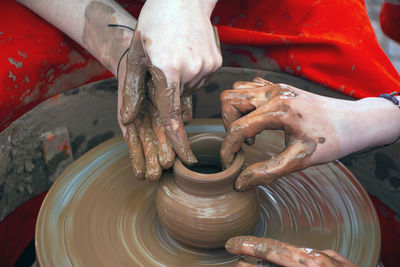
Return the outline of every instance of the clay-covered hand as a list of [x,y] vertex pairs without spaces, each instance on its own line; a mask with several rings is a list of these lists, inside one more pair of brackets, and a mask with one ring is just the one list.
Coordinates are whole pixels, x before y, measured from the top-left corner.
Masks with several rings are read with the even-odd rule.
[[166,135],[157,109],[149,102],[145,100],[145,104],[139,112],[136,121],[127,126],[121,126],[125,139],[125,140],[128,145],[132,168],[135,177],[140,180],[147,179],[152,181],[156,181],[160,178],[163,169],[170,169],[175,159],[175,153]]
[[345,136],[350,128],[343,124],[343,117],[339,114],[338,110],[350,111],[354,101],[340,100],[316,95],[285,84],[275,84],[257,77],[253,82],[236,82],[232,89],[221,93],[222,117],[227,134],[221,149],[221,157],[222,163],[226,168],[231,162],[235,153],[245,141],[252,143],[251,138],[265,130],[284,130],[285,136],[286,148],[279,154],[265,161],[256,163],[248,167],[240,174],[235,183],[236,189],[240,191],[246,190],[255,185],[268,185],[277,178],[294,171],[303,169],[312,165],[328,162],[338,158],[343,151],[337,136]]
[[[219,42],[210,21],[210,16],[216,2],[215,0],[196,0],[192,1],[176,0],[148,0],[142,8],[131,44],[127,54],[124,84],[121,91],[122,104],[120,110],[120,120],[124,126],[130,126],[137,118],[143,106],[144,99],[148,96],[158,111],[167,136],[175,152],[184,163],[191,164],[197,161],[190,148],[184,128],[184,123],[192,120],[192,93],[203,85],[205,79],[222,65],[222,59],[219,49]],[[146,85],[149,78],[154,86],[153,90],[148,90]]]
[[[302,267],[307,266],[342,267],[357,267],[355,264],[333,250],[324,250],[320,251],[314,249],[298,247],[279,241],[267,238],[262,238],[251,236],[240,236],[229,239],[224,246],[228,252],[234,254],[253,256],[269,263],[277,264],[280,266],[297,266]],[[240,259],[237,266],[260,266],[248,263]]]

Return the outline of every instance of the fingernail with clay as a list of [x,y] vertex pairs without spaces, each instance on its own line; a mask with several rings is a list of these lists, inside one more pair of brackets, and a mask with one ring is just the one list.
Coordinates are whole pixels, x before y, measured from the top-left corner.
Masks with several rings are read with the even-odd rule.
[[233,237],[235,238],[230,238],[225,244],[225,248],[229,253],[233,253],[233,254],[238,250],[239,242],[238,244],[237,238]]
[[223,169],[228,169],[232,163],[233,159],[235,154],[228,153],[226,147],[225,149],[225,144],[223,144],[220,151],[220,156],[221,162]]
[[250,189],[251,184],[249,183],[249,179],[251,178],[253,174],[251,170],[245,169],[238,177],[235,182],[235,187],[237,191],[244,191]]
[[165,129],[166,131],[173,148],[178,156],[185,164],[190,164],[188,165],[194,164],[198,162],[195,156],[191,150],[190,145],[187,139],[186,133],[183,127],[179,127],[179,129],[175,131],[176,127],[173,127],[174,123],[178,123],[173,121],[169,123],[167,124],[169,125],[165,125]]

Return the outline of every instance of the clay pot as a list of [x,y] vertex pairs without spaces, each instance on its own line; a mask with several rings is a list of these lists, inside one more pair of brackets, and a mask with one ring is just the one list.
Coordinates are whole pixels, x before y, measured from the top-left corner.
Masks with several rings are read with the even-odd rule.
[[227,169],[222,171],[219,156],[219,151],[223,141],[223,134],[207,134],[195,135],[190,140],[191,147],[199,163],[194,166],[186,167],[179,159],[175,160],[172,173],[163,176],[156,193],[156,206],[160,222],[166,231],[176,239],[190,246],[200,248],[216,248],[223,247],[226,241],[231,237],[239,235],[247,235],[252,233],[258,221],[260,210],[256,189],[240,193],[235,191],[233,185],[235,179],[240,172],[244,163],[244,152],[241,148],[236,156],[232,165]]

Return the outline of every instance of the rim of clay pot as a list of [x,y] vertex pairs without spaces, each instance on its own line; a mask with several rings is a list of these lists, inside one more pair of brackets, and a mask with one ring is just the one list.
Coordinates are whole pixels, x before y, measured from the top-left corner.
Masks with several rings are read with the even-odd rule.
[[[245,161],[245,155],[243,150],[241,147],[235,156],[235,157],[230,167],[220,172],[207,174],[194,171],[185,166],[179,158],[176,158],[173,166],[173,170],[175,177],[175,181],[180,188],[191,193],[198,194],[210,194],[208,195],[219,194],[228,190],[232,190],[234,181],[239,174]],[[188,138],[196,157],[196,151],[193,147],[205,142],[214,143],[218,146],[216,158],[219,158],[219,149],[223,142],[224,138],[224,134],[220,133],[204,133]],[[200,159],[199,162],[201,164]]]

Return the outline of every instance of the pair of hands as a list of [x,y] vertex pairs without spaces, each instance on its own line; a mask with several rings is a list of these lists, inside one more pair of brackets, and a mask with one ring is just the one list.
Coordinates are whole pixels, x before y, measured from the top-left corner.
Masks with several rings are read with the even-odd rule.
[[218,36],[211,24],[210,17],[216,1],[192,1],[188,2],[161,0],[156,1],[148,0],[142,9],[126,58],[126,66],[125,75],[120,77],[120,82],[123,86],[119,93],[119,122],[126,141],[129,147],[133,171],[138,180],[147,179],[154,181],[159,179],[163,169],[167,169],[172,166],[176,153],[185,164],[193,164],[197,161],[190,148],[184,128],[184,124],[192,121],[192,94],[201,87],[209,76],[219,69],[222,63],[222,58],[219,48]]
[[[222,64],[218,38],[210,22],[210,16],[213,8],[212,1],[193,1],[185,4],[181,1],[157,0],[148,0],[143,8],[126,58],[125,75],[120,77],[120,82],[123,86],[119,93],[119,120],[122,131],[129,146],[133,170],[138,179],[158,180],[163,169],[168,169],[172,166],[176,154],[184,163],[191,164],[197,161],[190,149],[183,124],[192,121],[192,94],[202,86],[207,78],[217,70]],[[275,84],[257,77],[253,82],[236,82],[231,90],[226,90],[221,94],[222,116],[227,134],[221,152],[221,158],[225,167],[229,166],[236,152],[244,142],[248,144],[254,143],[254,137],[264,130],[278,129],[285,131],[287,147],[282,153],[266,161],[257,163],[245,169],[236,181],[236,189],[245,190],[256,185],[267,185],[277,178],[297,170],[336,159],[341,155],[341,148],[337,136],[343,135],[339,125],[342,118],[335,116],[338,109],[345,109],[349,102],[320,96],[283,84]]]
[[210,16],[213,9],[212,1],[192,1],[188,2],[161,0],[156,1],[148,0],[142,9],[130,47],[126,57],[126,67],[125,76],[119,78],[123,85],[119,93],[119,122],[126,141],[129,147],[133,171],[138,179],[148,179],[154,181],[159,179],[163,169],[167,169],[172,166],[176,153],[185,164],[192,164],[198,162],[190,149],[183,123],[189,123],[192,119],[192,94],[202,86],[207,78],[221,66],[222,58],[219,48],[219,41],[210,21]]
[[[192,1],[183,5],[181,1],[158,1],[148,0],[142,10],[127,54],[125,75],[121,75],[120,81],[123,85],[119,93],[119,122],[129,148],[133,172],[138,179],[159,180],[163,170],[172,167],[176,154],[184,163],[191,164],[196,162],[189,145],[183,125],[192,120],[192,104],[191,95],[203,85],[206,79],[220,67],[222,63],[218,37],[209,20],[215,1]],[[254,137],[265,129],[280,129],[285,130],[288,147],[279,155],[265,162],[261,162],[250,166],[242,172],[236,183],[237,190],[245,190],[259,184],[265,185],[285,174],[322,161],[320,156],[314,157],[315,154],[324,155],[325,148],[335,146],[335,139],[329,131],[329,121],[322,126],[318,123],[324,111],[322,107],[316,114],[314,108],[301,109],[307,106],[314,106],[319,100],[316,96],[286,85],[277,85],[257,77],[253,82],[236,82],[232,89],[222,93],[221,98],[224,124],[227,134],[221,153],[223,164],[227,167],[244,141],[248,144],[254,143]],[[227,242],[226,247],[231,253],[252,255],[273,262],[285,265],[306,260],[310,263],[329,263],[346,262],[337,253],[313,251],[312,255],[307,251],[276,241],[251,237],[236,237]],[[283,247],[294,253],[283,257],[280,253]],[[336,156],[331,154],[331,160]]]

